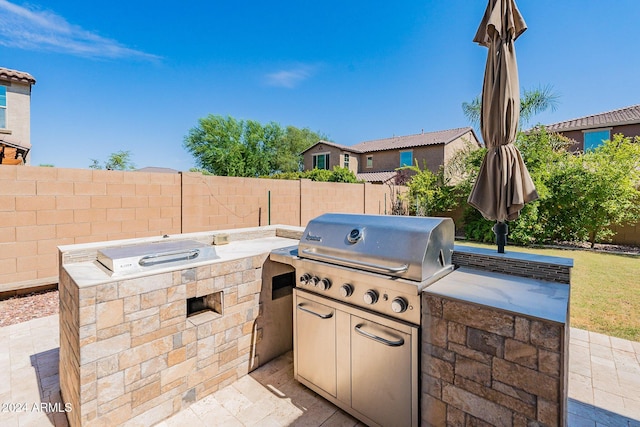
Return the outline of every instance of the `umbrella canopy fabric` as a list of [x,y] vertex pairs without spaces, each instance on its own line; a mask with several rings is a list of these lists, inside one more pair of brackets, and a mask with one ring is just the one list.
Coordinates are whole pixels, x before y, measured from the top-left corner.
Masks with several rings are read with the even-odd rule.
[[527,28],[514,0],[490,0],[474,41],[489,48],[485,71],[482,96],[481,119],[481,131],[487,150],[475,184],[468,199],[469,203],[481,212],[485,218],[501,222],[516,219],[524,204],[539,198],[535,187],[519,151],[513,144],[517,136],[520,111],[519,84],[514,42]]

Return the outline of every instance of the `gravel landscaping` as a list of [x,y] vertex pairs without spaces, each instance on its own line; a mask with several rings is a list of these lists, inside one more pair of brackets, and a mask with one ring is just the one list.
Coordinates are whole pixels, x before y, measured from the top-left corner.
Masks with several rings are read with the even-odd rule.
[[5,300],[0,300],[0,327],[7,326],[50,315],[57,314],[59,310],[59,298],[57,290],[44,290],[46,291],[35,292],[19,296],[15,296]]

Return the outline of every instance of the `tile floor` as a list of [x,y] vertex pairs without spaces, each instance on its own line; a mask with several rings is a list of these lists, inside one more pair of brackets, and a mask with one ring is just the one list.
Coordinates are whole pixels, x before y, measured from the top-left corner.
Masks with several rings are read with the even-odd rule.
[[[334,426],[349,427],[363,425],[293,380],[292,355],[288,353],[202,400],[159,424],[158,427],[189,426],[265,426]],[[571,328],[569,391],[569,427],[640,427],[640,342],[634,342]],[[0,427],[67,426],[63,403],[60,399],[58,373],[58,316],[54,315],[6,327],[0,329],[0,423]]]

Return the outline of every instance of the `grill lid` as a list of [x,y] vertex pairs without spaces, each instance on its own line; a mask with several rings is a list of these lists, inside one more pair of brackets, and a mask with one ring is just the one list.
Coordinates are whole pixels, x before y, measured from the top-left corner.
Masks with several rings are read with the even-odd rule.
[[146,270],[150,267],[161,265],[172,265],[218,258],[214,247],[194,240],[179,240],[127,246],[107,248],[98,251],[97,260],[115,274],[129,273]]
[[319,216],[308,223],[299,244],[298,256],[356,268],[421,282],[439,273],[444,269],[450,269],[454,240],[454,224],[451,218],[419,217],[347,214],[337,214],[331,213]]

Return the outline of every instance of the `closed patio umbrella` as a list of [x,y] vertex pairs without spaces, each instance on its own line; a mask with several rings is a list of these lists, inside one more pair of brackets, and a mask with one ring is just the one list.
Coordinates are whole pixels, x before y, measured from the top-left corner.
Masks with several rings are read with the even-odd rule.
[[517,136],[520,111],[519,83],[514,42],[527,28],[514,0],[490,0],[474,41],[489,48],[483,84],[480,125],[487,152],[482,164],[476,181],[468,199],[469,203],[481,212],[485,218],[497,221],[494,230],[497,236],[498,252],[503,253],[508,228],[505,221],[516,219],[525,203],[535,200],[539,197],[519,151],[513,144]]

